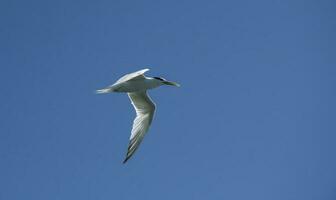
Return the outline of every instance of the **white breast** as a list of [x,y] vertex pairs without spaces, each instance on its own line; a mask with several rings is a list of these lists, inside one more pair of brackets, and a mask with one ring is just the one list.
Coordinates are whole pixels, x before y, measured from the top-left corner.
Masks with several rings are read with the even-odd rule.
[[155,79],[147,78],[145,79],[131,80],[113,85],[113,90],[116,92],[125,92],[129,93],[134,92],[144,91],[146,90],[155,88],[161,85],[161,82],[160,82]]

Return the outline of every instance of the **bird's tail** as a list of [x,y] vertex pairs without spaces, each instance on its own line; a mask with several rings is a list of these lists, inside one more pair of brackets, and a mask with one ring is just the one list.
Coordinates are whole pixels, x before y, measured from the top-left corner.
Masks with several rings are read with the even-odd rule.
[[108,93],[112,92],[112,89],[110,88],[106,88],[102,89],[96,90],[96,94],[101,94]]

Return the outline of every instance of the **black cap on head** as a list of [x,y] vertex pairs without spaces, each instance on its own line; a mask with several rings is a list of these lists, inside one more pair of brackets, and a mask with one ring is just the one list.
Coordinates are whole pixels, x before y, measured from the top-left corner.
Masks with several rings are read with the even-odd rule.
[[164,81],[166,80],[160,77],[152,77],[155,79],[162,80],[160,81]]

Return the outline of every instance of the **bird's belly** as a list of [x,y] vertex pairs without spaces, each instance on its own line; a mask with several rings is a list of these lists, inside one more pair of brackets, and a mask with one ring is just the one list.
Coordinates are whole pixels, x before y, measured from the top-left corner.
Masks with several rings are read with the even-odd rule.
[[115,87],[114,91],[117,92],[124,92],[128,93],[135,92],[143,91],[145,90],[152,89],[151,85],[144,81],[126,81],[128,82],[120,83],[114,86]]

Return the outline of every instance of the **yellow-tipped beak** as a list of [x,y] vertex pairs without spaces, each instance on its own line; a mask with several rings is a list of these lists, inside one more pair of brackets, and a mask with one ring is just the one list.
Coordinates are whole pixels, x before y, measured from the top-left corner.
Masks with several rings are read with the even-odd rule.
[[173,86],[180,87],[180,84],[179,84],[175,82],[167,81],[163,81],[164,84]]

